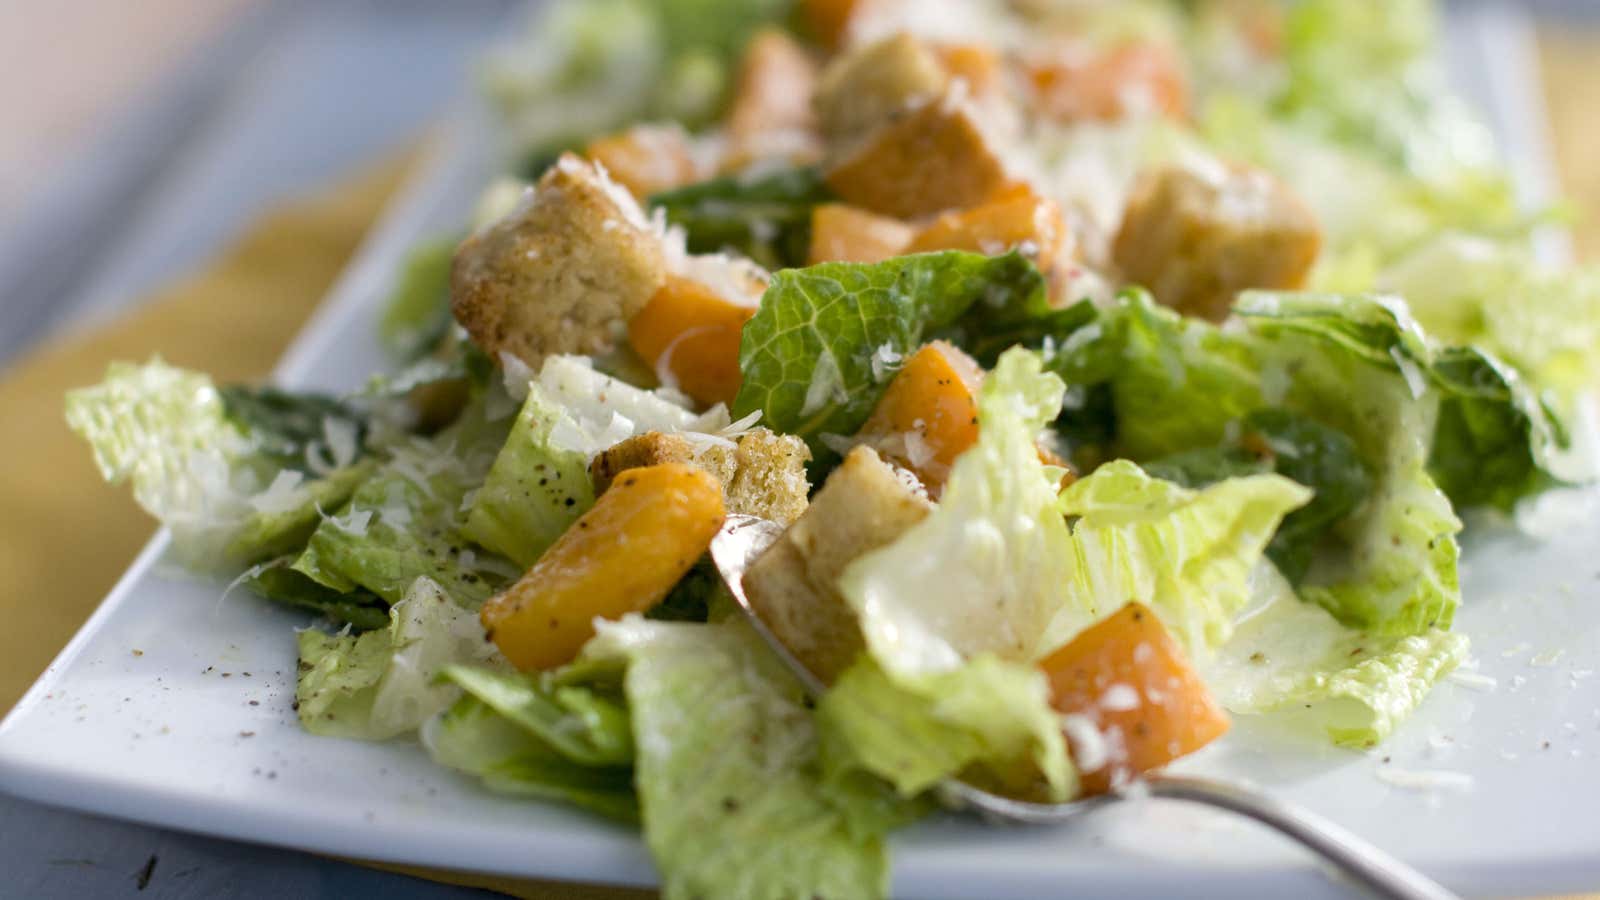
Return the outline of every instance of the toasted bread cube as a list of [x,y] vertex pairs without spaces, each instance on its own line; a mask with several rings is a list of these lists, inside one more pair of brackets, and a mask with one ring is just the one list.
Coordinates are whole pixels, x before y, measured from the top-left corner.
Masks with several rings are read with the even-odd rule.
[[1134,189],[1113,247],[1113,256],[1126,279],[1149,288],[1159,301],[1184,313],[1218,322],[1226,318],[1238,292],[1248,289],[1292,289],[1302,286],[1318,255],[1321,239],[1316,219],[1297,195],[1266,172],[1240,167],[1204,174],[1173,166],[1143,177]]
[[882,123],[911,106],[942,94],[949,82],[949,75],[939,59],[927,45],[909,34],[898,33],[839,55],[823,71],[816,91],[816,106],[823,134],[834,148],[841,150]]
[[794,655],[825,683],[830,683],[850,665],[864,646],[855,613],[836,588],[844,568],[859,556],[890,543],[922,519],[932,505],[869,448],[857,447],[848,454],[841,466],[831,474],[808,508],[744,574],[744,588],[762,620]]
[[661,239],[647,224],[635,200],[587,161],[565,153],[540,179],[533,194],[506,218],[465,240],[453,259],[451,306],[456,319],[492,358],[506,351],[536,370],[549,354],[595,355],[610,352],[630,320],[664,282],[666,266]]
[[641,201],[656,193],[692,183],[710,174],[697,162],[689,135],[677,124],[643,124],[591,141],[584,149],[584,156],[603,166],[608,174]]
[[845,204],[828,203],[815,206],[812,211],[808,264],[836,261],[873,263],[882,261],[905,252],[915,233],[911,225],[894,218],[879,215]]
[[825,171],[825,181],[841,199],[875,212],[902,218],[916,218],[949,209],[976,205],[1011,182],[997,147],[980,124],[970,104],[950,95],[926,102],[886,122],[861,141],[856,148]]
[[696,442],[677,434],[650,432],[629,438],[596,456],[589,469],[598,492],[603,492],[622,470],[671,463],[690,464],[711,473],[723,486],[729,512],[758,516],[788,525],[806,510],[809,487],[804,465],[812,457],[804,442],[795,436],[777,434],[766,429],[754,429],[738,438],[733,448]]

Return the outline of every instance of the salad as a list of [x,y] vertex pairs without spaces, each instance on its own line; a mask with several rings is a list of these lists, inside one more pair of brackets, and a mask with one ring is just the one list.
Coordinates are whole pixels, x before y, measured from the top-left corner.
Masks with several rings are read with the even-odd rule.
[[[1463,519],[1523,516],[1540,498],[1593,480],[1600,287],[1594,271],[1543,267],[1530,248],[1552,214],[1519,210],[1482,128],[1441,85],[1427,3],[1336,0],[1086,3],[874,0],[596,0],[556,4],[527,38],[487,62],[484,81],[519,169],[485,191],[470,230],[416,247],[379,324],[396,366],[348,397],[225,384],[161,363],[121,364],[67,399],[67,417],[101,467],[171,531],[171,557],[192,571],[302,610],[296,711],[304,729],[336,739],[419,739],[434,760],[494,792],[572,805],[641,830],[669,897],[871,897],[887,891],[890,832],[936,811],[933,787],[950,778],[1040,802],[1116,790],[1224,735],[1235,716],[1277,717],[1310,745],[1377,746],[1469,655],[1469,636],[1453,631]],[[810,697],[734,605],[705,552],[730,513],[786,526],[744,578],[763,622],[827,687]]]

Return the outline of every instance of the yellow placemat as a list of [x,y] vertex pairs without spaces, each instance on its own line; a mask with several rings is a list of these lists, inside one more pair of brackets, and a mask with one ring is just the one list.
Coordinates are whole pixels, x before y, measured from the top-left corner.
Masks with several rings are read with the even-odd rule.
[[[407,167],[398,159],[263,218],[209,268],[176,284],[114,322],[49,343],[0,371],[0,417],[9,439],[0,444],[0,626],[0,714],[11,706],[103,597],[153,530],[152,524],[122,490],[104,486],[81,443],[67,431],[62,418],[62,394],[71,388],[96,382],[112,359],[144,360],[156,352],[175,364],[211,372],[220,382],[263,379],[342,268]],[[1594,259],[1600,250],[1600,160],[1600,118],[1593,98],[1600,87],[1591,62],[1600,51],[1600,32],[1567,29],[1542,35],[1542,66],[1556,155],[1564,186],[1583,216],[1574,233],[1580,258]],[[649,892],[500,879],[468,874],[399,869],[411,874],[493,889],[523,897],[637,898]]]

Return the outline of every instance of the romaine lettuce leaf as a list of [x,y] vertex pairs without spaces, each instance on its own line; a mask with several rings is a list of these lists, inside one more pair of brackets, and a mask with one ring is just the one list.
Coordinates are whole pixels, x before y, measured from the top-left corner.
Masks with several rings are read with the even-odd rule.
[[417,243],[408,253],[397,284],[388,299],[379,322],[379,333],[387,349],[399,359],[410,361],[420,358],[438,345],[448,332],[453,322],[449,301],[451,262],[460,237],[452,236]]
[[903,818],[904,808],[862,780],[824,779],[816,729],[802,687],[748,625],[738,621],[723,625],[653,622],[632,615],[618,622],[601,622],[583,657],[591,664],[611,660],[626,664],[625,686],[637,751],[635,776],[646,840],[661,873],[665,898],[881,897],[887,890],[886,830]]
[[1124,460],[1106,464],[1061,492],[1060,510],[1073,520],[1066,581],[1075,606],[1088,608],[1096,619],[1136,600],[1151,606],[1192,658],[1203,658],[1229,638],[1235,617],[1249,604],[1249,576],[1285,515],[1311,500],[1311,491],[1279,475],[1267,474],[1230,478],[1196,491],[1149,476],[1132,462]]
[[[923,520],[891,544],[858,558],[846,568],[838,589],[858,614],[869,653],[824,697],[824,720],[835,765],[858,766],[913,793],[944,777],[966,774],[1001,788],[1043,799],[1064,799],[1076,791],[1076,779],[1044,679],[1032,663],[1056,638],[1092,621],[1092,609],[1070,594],[1069,533],[1056,503],[1060,472],[1041,464],[1033,437],[1057,413],[1063,386],[1030,351],[1018,349],[1004,354],[985,382],[979,400],[980,436],[974,447],[957,458],[940,504]],[[887,709],[895,710],[890,720],[877,718]]]
[[1277,407],[1263,407],[1244,417],[1237,443],[1180,452],[1146,464],[1143,469],[1150,475],[1193,488],[1206,487],[1229,478],[1275,472],[1315,491],[1311,502],[1285,517],[1268,547],[1267,554],[1292,583],[1298,583],[1307,572],[1316,548],[1331,528],[1358,508],[1371,494],[1372,475],[1361,460],[1353,441],[1345,434],[1305,416]]
[[792,168],[753,178],[726,176],[656,194],[649,199],[648,206],[663,209],[670,224],[684,228],[687,250],[692,253],[716,253],[733,249],[769,269],[802,266],[806,264],[810,238],[810,220],[813,207],[832,198],[815,168]]
[[358,633],[387,627],[390,622],[390,606],[374,594],[359,590],[349,593],[341,593],[318,583],[291,568],[293,557],[284,557],[277,560],[253,566],[242,575],[238,583],[262,597],[288,606],[322,614],[336,624],[348,624]]
[[392,603],[398,602],[418,577],[426,576],[438,583],[459,603],[475,606],[490,595],[497,584],[519,573],[514,567],[490,553],[475,551],[461,532],[468,492],[480,486],[506,434],[505,423],[489,420],[481,401],[446,431],[432,437],[406,437],[388,447],[388,459],[336,514],[325,517],[292,567],[320,583],[343,593],[361,587]]
[[[172,554],[179,563],[199,572],[232,574],[251,564],[295,550],[316,524],[316,504],[341,504],[365,472],[353,464],[359,452],[359,429],[341,416],[305,415],[299,398],[280,392],[234,392],[233,407],[207,376],[154,361],[143,365],[113,363],[101,385],[69,392],[66,399],[67,424],[90,444],[98,468],[110,483],[130,482],[136,502],[173,532]],[[339,406],[319,397],[305,401],[325,413]],[[329,477],[307,479],[306,474],[317,470]],[[243,402],[254,412],[244,415]]]
[[951,325],[976,304],[1023,308],[1031,296],[1044,293],[1044,279],[1033,265],[1016,252],[997,257],[954,251],[898,257],[881,263],[829,263],[775,273],[758,312],[745,327],[739,356],[743,380],[733,411],[737,417],[761,410],[766,427],[805,438],[818,461],[836,456],[820,440],[821,434],[853,434],[867,418],[895,371],[881,360],[905,358],[936,330]]
[[919,796],[947,778],[957,777],[1002,794],[1039,799],[1064,799],[1077,793],[1077,776],[1064,747],[1059,717],[1050,707],[1048,685],[1035,667],[985,654],[952,671],[923,676],[907,687],[864,656],[842,674],[817,704],[817,719],[826,767],[835,778],[859,769],[890,782],[903,797]]
[[312,628],[299,633],[300,669],[296,692],[300,721],[307,730],[320,735],[382,740],[412,731],[452,702],[457,693],[453,685],[437,683],[436,676],[451,664],[489,661],[499,656],[474,612],[456,605],[440,586],[426,578],[418,578],[390,611],[390,627],[357,635],[330,635]]
[[939,505],[927,516],[892,543],[859,557],[845,569],[838,588],[859,614],[870,656],[892,677],[903,682],[959,668],[967,660],[989,652],[1013,661],[1031,662],[1049,648],[1053,634],[1064,627],[1069,634],[1093,620],[1096,608],[1072,592],[1069,529],[1056,504],[1060,473],[1040,463],[1034,436],[1058,413],[1063,387],[1058,377],[1044,371],[1036,354],[1020,349],[1007,352],[985,380],[979,399],[980,436],[974,446],[957,458]]
[[[486,789],[510,795],[565,802],[626,823],[638,823],[639,815],[631,766],[595,766],[576,762],[559,753],[539,736],[469,692],[450,707],[425,723],[420,731],[423,743],[436,763],[480,778]],[[575,731],[588,727],[578,716],[560,712],[542,730],[569,728]],[[548,698],[543,686],[526,680],[521,687],[529,694]],[[591,702],[606,704],[621,717],[624,735],[628,723],[621,708],[596,696]],[[565,697],[576,698],[580,689],[571,688]]]
[[1467,638],[1436,628],[1405,636],[1378,635],[1347,628],[1320,606],[1301,601],[1278,573],[1265,564],[1255,573],[1256,607],[1238,625],[1231,640],[1217,656],[1203,665],[1204,678],[1225,707],[1238,714],[1267,714],[1324,733],[1337,744],[1363,748],[1380,743],[1422,700],[1435,683],[1467,658]]
[[538,385],[530,385],[527,399],[481,488],[473,495],[462,532],[486,548],[502,554],[526,570],[594,501],[593,483],[587,470],[588,458],[583,452],[558,446],[551,437],[566,414]]

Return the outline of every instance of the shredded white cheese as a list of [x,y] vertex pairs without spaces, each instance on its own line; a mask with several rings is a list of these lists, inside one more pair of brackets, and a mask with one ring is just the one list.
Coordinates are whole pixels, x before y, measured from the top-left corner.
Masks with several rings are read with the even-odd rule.
[[1408,770],[1385,766],[1381,766],[1375,770],[1376,777],[1382,782],[1401,789],[1417,791],[1436,791],[1441,790],[1464,791],[1470,790],[1474,784],[1474,777],[1466,773],[1444,770]]

